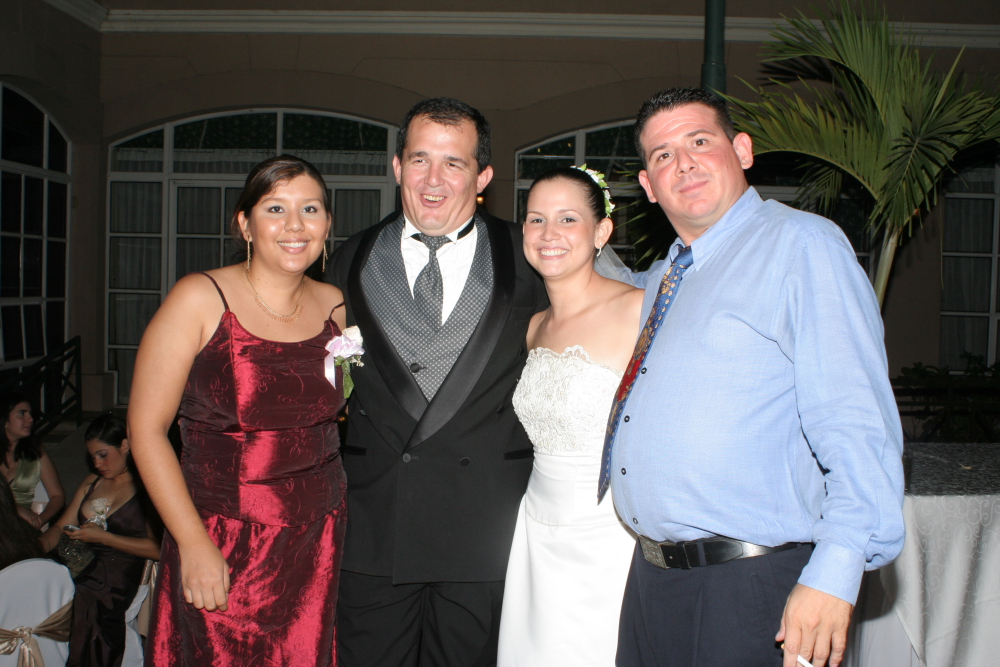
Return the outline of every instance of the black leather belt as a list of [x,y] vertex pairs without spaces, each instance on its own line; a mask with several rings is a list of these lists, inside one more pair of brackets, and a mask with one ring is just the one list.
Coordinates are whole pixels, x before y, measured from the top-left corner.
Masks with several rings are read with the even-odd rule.
[[772,547],[767,547],[724,537],[717,537],[685,542],[657,542],[639,534],[639,540],[645,560],[651,564],[664,569],[672,568],[687,569],[724,563],[732,560],[770,554],[799,547],[802,543],[791,542]]

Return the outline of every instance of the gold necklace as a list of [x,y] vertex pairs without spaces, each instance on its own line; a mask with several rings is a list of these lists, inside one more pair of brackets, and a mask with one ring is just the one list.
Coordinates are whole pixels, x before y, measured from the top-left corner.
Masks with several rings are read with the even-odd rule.
[[288,323],[295,321],[299,316],[301,312],[301,306],[300,302],[304,291],[305,276],[303,275],[300,285],[299,294],[293,312],[288,315],[284,315],[271,308],[263,299],[254,287],[249,275],[249,271],[245,271],[246,278],[248,282],[255,294],[257,305],[270,317],[278,321]]

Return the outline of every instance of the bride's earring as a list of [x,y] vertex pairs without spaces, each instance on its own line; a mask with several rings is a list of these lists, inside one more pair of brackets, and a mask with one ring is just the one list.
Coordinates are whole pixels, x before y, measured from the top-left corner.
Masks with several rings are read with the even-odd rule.
[[328,254],[327,249],[326,240],[324,240],[323,245],[322,269],[325,274],[326,263],[328,258]]
[[603,250],[603,246],[599,248],[598,247],[597,252],[595,258],[600,257]]
[[251,252],[250,239],[246,237],[247,249],[247,253],[246,272],[249,273],[251,266]]

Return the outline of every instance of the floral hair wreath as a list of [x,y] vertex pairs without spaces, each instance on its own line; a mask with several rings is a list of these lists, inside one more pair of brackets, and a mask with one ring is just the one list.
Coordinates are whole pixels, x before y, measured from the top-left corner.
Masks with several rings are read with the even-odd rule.
[[601,189],[604,195],[604,202],[605,216],[609,218],[616,205],[611,200],[610,189],[605,180],[605,175],[598,171],[592,169],[588,169],[585,162],[583,165],[579,166],[574,165],[573,168],[581,171],[587,174]]

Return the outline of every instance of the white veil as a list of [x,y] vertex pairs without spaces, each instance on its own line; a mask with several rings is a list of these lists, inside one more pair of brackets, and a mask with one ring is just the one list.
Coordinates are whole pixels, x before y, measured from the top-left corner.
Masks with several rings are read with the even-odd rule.
[[609,244],[606,244],[602,249],[600,255],[595,259],[594,270],[600,275],[604,277],[631,285],[634,287],[640,287],[635,279],[633,272],[623,263]]

